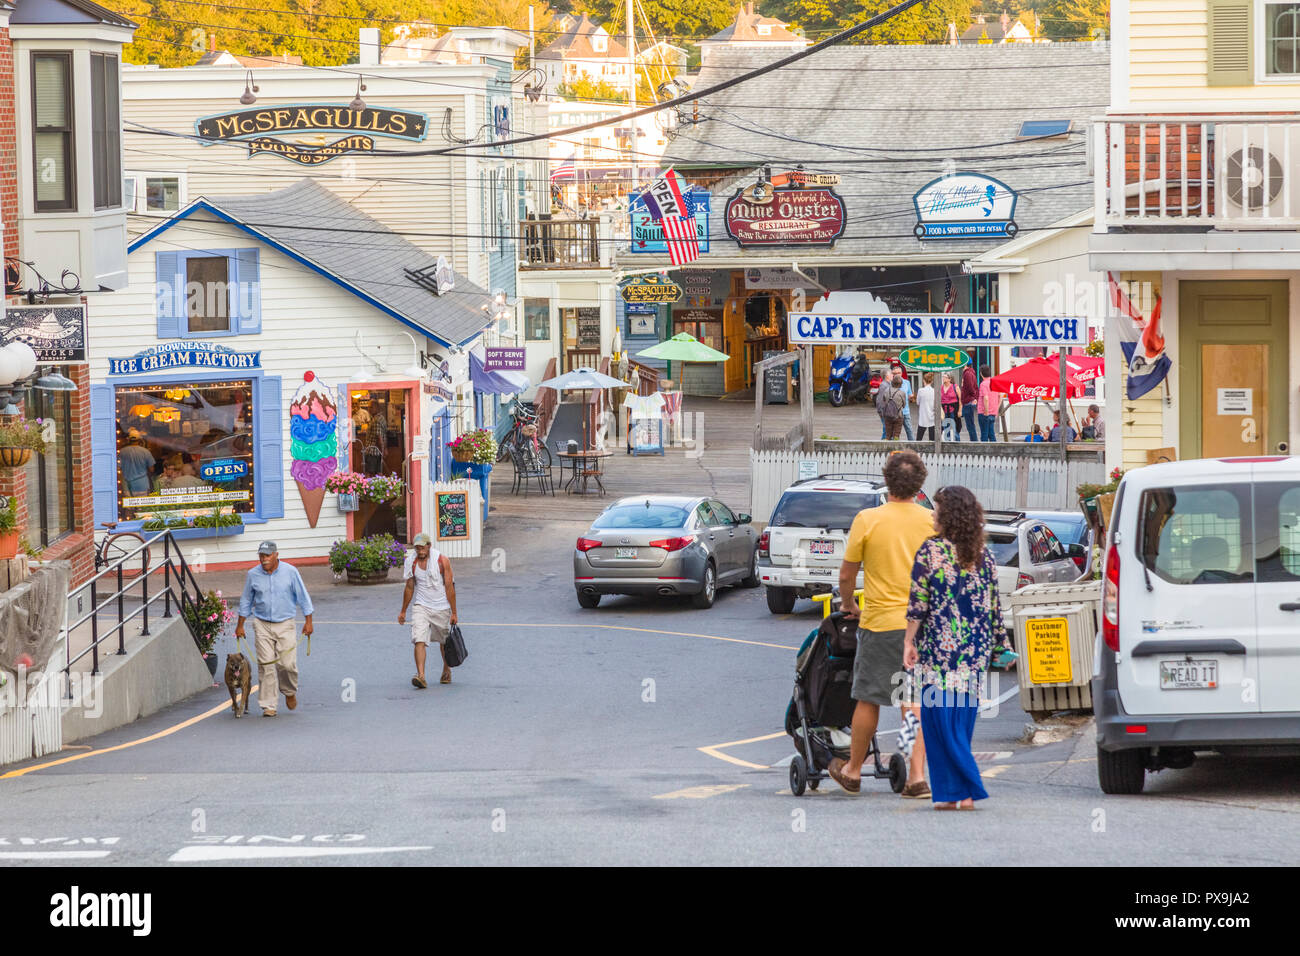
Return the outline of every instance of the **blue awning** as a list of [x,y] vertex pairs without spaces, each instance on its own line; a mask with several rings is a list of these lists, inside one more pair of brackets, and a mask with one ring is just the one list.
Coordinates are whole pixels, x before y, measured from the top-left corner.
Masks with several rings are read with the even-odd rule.
[[473,386],[477,392],[492,394],[516,394],[527,390],[532,385],[526,376],[518,372],[502,370],[490,371],[485,368],[484,362],[471,352],[470,357],[470,375]]

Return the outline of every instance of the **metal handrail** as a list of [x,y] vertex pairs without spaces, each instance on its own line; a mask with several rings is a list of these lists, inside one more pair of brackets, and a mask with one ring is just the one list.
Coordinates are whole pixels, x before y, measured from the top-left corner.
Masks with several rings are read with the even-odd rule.
[[[176,540],[169,530],[162,530],[68,593],[68,599],[89,590],[90,610],[65,626],[66,663],[63,672],[69,676],[73,665],[90,653],[92,660],[92,676],[99,674],[99,647],[117,633],[117,655],[125,655],[125,625],[137,617],[142,617],[142,637],[149,634],[149,608],[161,598],[164,603],[163,618],[172,618],[172,602],[177,603],[197,648],[200,643],[184,611],[201,601],[201,589]],[[91,627],[91,643],[74,656],[71,651],[70,634],[88,621]],[[117,620],[104,634],[100,634],[99,614],[115,604],[117,609]],[[114,575],[117,589],[100,601],[98,584],[108,575]],[[149,549],[160,541],[163,547],[163,560],[151,567],[148,562]],[[140,605],[127,614],[125,604],[126,594],[138,586]],[[149,595],[149,579],[159,571],[163,573],[163,585],[153,596]],[[125,584],[124,569],[139,554],[140,570]],[[66,685],[71,697],[71,680]]]

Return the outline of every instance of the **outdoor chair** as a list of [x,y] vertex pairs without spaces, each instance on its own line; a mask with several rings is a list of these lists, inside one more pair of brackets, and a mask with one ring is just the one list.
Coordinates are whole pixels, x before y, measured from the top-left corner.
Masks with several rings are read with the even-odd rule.
[[514,484],[511,493],[518,494],[521,488],[527,497],[529,482],[536,481],[540,491],[543,495],[549,490],[554,497],[554,488],[550,468],[544,464],[529,443],[522,449],[512,448],[510,453],[515,472]]

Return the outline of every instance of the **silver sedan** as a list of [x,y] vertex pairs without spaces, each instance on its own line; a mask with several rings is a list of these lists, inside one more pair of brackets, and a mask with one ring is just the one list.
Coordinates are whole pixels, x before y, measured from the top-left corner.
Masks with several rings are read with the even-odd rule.
[[577,542],[574,554],[574,585],[580,606],[594,609],[604,594],[691,595],[696,608],[711,607],[718,587],[733,584],[751,588],[758,586],[756,537],[749,514],[736,513],[715,498],[651,495],[621,499],[608,507]]

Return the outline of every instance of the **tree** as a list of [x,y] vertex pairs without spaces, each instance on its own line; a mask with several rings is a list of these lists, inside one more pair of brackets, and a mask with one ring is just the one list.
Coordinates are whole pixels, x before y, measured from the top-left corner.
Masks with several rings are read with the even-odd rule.
[[1109,0],[1047,0],[1031,8],[1041,21],[1043,34],[1054,39],[1075,39],[1084,40],[1109,36]]
[[[727,26],[735,17],[739,5],[733,0],[633,0],[637,34],[643,36],[648,18],[649,31],[657,38],[698,39],[710,36]],[[622,39],[626,34],[626,0],[576,0],[575,8],[606,28],[614,36]]]

